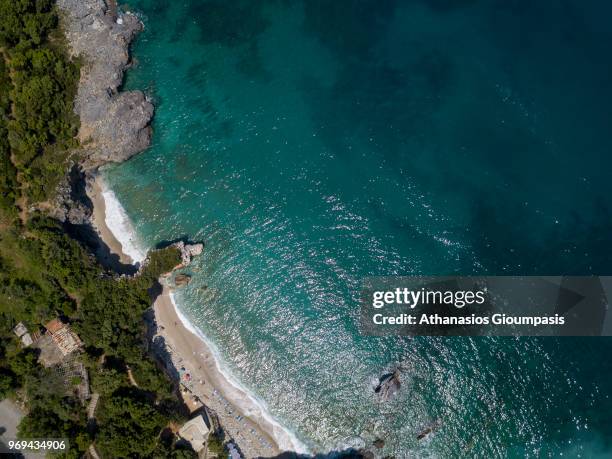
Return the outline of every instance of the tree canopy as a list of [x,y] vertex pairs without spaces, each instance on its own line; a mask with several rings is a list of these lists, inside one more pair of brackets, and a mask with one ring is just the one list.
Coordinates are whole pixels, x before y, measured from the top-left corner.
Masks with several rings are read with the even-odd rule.
[[[24,438],[70,438],[71,449],[62,457],[82,457],[92,442],[104,458],[127,457],[193,457],[193,452],[161,440],[160,433],[169,422],[181,420],[182,406],[169,379],[148,352],[143,314],[151,303],[150,292],[161,274],[170,270],[180,262],[179,250],[170,248],[151,252],[145,266],[136,277],[122,277],[102,267],[86,247],[69,235],[67,225],[31,209],[32,205],[49,201],[66,171],[69,157],[79,146],[75,138],[79,123],[72,109],[79,76],[79,64],[69,57],[58,24],[58,15],[52,0],[0,0],[0,399],[8,396],[17,397],[26,403],[27,413],[19,426],[19,435]],[[88,428],[85,404],[69,388],[82,380],[77,375],[65,380],[55,368],[45,368],[39,363],[37,350],[23,347],[11,329],[21,321],[31,332],[37,331],[48,321],[58,317],[69,323],[84,343],[84,352],[73,357],[87,368],[92,389],[100,394],[97,429]],[[133,387],[128,370],[138,386]]]

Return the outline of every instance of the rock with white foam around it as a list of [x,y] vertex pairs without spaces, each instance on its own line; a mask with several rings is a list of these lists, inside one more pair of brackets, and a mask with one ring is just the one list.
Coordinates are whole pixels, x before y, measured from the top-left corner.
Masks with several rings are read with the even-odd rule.
[[181,256],[181,267],[187,266],[192,262],[193,257],[201,255],[204,247],[202,243],[188,244],[184,243],[183,241],[179,241],[172,245],[180,250]]

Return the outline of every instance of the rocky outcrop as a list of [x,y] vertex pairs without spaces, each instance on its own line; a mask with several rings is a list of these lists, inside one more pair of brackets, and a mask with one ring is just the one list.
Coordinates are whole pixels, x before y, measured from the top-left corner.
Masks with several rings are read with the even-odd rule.
[[395,397],[399,391],[401,386],[399,370],[396,369],[393,373],[389,373],[384,375],[379,379],[379,383],[375,389],[375,393],[384,401],[388,401]]
[[86,192],[89,179],[79,164],[72,164],[57,188],[55,196],[47,211],[50,216],[62,222],[68,222],[74,225],[89,225],[92,214],[92,204]]
[[429,435],[437,431],[441,424],[441,420],[437,419],[435,421],[428,425],[419,432],[416,437],[418,441],[426,439]]
[[54,200],[44,209],[52,216],[63,222],[68,222],[74,225],[88,225],[92,214],[92,204],[84,191],[91,176],[90,172],[109,162],[122,162],[149,147],[151,134],[150,122],[155,109],[141,91],[120,91],[124,72],[130,65],[129,47],[136,34],[142,30],[142,24],[134,14],[117,12],[115,0],[56,0],[61,14],[61,22],[72,56],[79,59],[81,66],[80,79],[73,109],[80,119],[78,164],[72,166],[58,187]]
[[[167,280],[169,279],[171,275],[177,271],[190,265],[193,258],[202,254],[205,245],[201,243],[186,243],[183,241],[176,241],[163,248],[176,248],[180,253],[181,262],[170,271],[162,276]],[[174,287],[181,287],[187,285],[191,281],[191,277],[189,274],[181,273],[177,273],[174,277]],[[140,275],[144,270],[149,262],[149,258],[147,257],[144,262],[139,265],[137,275]]]
[[180,250],[181,256],[181,263],[176,269],[187,266],[191,263],[193,257],[198,256],[203,252],[204,246],[202,243],[189,244],[182,241],[179,241],[172,244],[172,246]]
[[185,286],[189,284],[191,280],[191,276],[186,274],[177,274],[174,279],[174,283],[176,287],[181,287]]
[[149,146],[151,134],[150,123],[154,110],[153,106],[141,91],[130,91],[118,92],[123,80],[123,73],[130,64],[129,47],[130,43],[143,26],[135,15],[128,13],[116,13],[116,7],[110,8],[104,0],[58,0],[57,5],[63,13],[62,23],[72,55],[80,58],[82,66],[79,86],[74,108],[80,119],[79,140],[84,153],[82,164],[86,169],[94,169],[108,162],[121,162],[140,152]]

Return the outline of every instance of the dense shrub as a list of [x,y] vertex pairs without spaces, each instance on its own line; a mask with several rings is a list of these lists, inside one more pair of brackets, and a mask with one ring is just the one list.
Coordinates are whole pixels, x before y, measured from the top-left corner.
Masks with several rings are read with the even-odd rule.
[[[20,176],[22,193],[32,202],[47,200],[51,196],[64,173],[69,150],[77,145],[74,137],[77,131],[78,121],[72,109],[79,73],[77,64],[69,59],[64,49],[47,38],[59,22],[51,0],[0,0],[0,41],[4,49],[0,71],[0,86],[3,94],[0,98],[0,138],[0,168],[6,169],[3,181],[10,181],[3,188],[0,180],[0,198],[4,197],[4,208],[15,196],[8,196],[8,188],[16,189],[11,181]],[[10,162],[19,174],[11,173]]]
[[[167,445],[160,441],[161,430],[171,420],[180,420],[180,406],[167,376],[160,371],[147,353],[143,314],[152,302],[149,293],[160,274],[170,270],[179,263],[179,252],[171,248],[153,252],[145,269],[136,278],[123,278],[104,270],[84,247],[66,233],[63,224],[45,216],[27,211],[32,204],[50,200],[66,171],[67,157],[77,145],[75,138],[78,122],[72,110],[79,74],[77,64],[69,59],[57,28],[58,17],[52,0],[0,0],[0,398],[17,394],[27,403],[28,413],[19,426],[20,436],[28,438],[69,438],[71,447],[65,457],[82,457],[93,440],[104,457],[143,457],[161,453],[161,457],[193,457],[193,452],[175,448],[173,442]],[[23,348],[11,329],[22,321],[32,332],[56,316],[63,316],[79,334],[86,352],[79,357],[88,369],[92,388],[101,394],[98,431],[87,431],[85,407],[65,386],[77,383],[78,377],[65,382],[55,371],[41,367],[36,350]],[[133,388],[127,374],[129,367],[139,388]]]
[[156,449],[159,435],[166,422],[162,415],[156,411],[154,407],[149,404],[143,394],[136,390],[126,390],[103,400],[100,409],[99,419],[100,429],[96,439],[96,444],[101,453],[106,457],[147,457]]

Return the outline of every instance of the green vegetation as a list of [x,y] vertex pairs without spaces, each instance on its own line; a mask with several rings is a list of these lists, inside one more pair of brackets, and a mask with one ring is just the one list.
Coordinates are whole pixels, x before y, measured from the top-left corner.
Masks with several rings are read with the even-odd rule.
[[83,454],[90,442],[86,429],[86,416],[79,401],[74,397],[64,396],[64,382],[55,371],[38,366],[25,375],[24,391],[27,397],[29,412],[19,426],[19,434],[24,438],[70,438],[72,443],[70,457],[78,457]]
[[[96,442],[97,446],[110,457],[118,457],[149,456],[155,449],[158,443],[150,440],[157,437],[166,423],[164,417],[145,398],[139,390],[126,389],[110,398],[105,399],[99,416],[100,428]],[[118,439],[125,438],[126,431],[130,433],[129,441],[118,441]]]
[[[81,292],[82,301],[79,306],[79,320],[75,325],[77,332],[89,343],[106,354],[119,357],[129,364],[140,365],[143,351],[143,327],[142,314],[150,305],[151,301],[147,290],[152,286],[154,281],[165,271],[147,266],[139,277],[117,279],[108,277],[96,279],[93,288]],[[174,251],[178,259],[178,252],[174,249],[165,249]]]
[[[174,247],[152,252],[145,267],[137,277],[121,277],[104,269],[81,243],[69,237],[63,224],[39,212],[26,211],[50,199],[65,172],[68,156],[78,145],[75,139],[78,122],[71,110],[79,74],[78,65],[68,58],[58,26],[58,17],[52,0],[0,0],[0,399],[9,396],[25,402],[27,414],[18,428],[22,438],[69,437],[71,446],[65,457],[82,457],[92,441],[103,458],[128,457],[194,457],[193,452],[176,446],[172,436],[164,438],[162,433],[171,421],[181,421],[182,406],[174,392],[172,384],[147,351],[143,313],[151,305],[150,291],[161,274],[169,271],[180,262],[180,254]],[[86,404],[76,396],[75,389],[82,381],[80,376],[62,376],[56,369],[43,367],[38,361],[38,349],[24,348],[11,330],[21,321],[32,333],[57,316],[68,322],[84,342],[84,352],[75,356],[88,370],[91,390],[100,394],[95,427],[87,424]]]
[[65,172],[70,149],[78,146],[74,138],[78,128],[78,120],[72,109],[78,81],[78,65],[68,58],[64,48],[62,33],[57,29],[58,19],[52,0],[0,0],[0,45],[3,57],[0,69],[0,133],[3,139],[0,148],[1,167],[11,169],[0,184],[1,204],[6,205],[12,196],[9,190],[15,190],[15,181],[22,190],[22,195],[32,202],[39,202],[50,198]]
[[225,445],[222,437],[223,436],[216,432],[210,434],[208,438],[208,449],[211,453],[216,455],[220,457],[224,455],[225,451]]
[[11,161],[10,154],[10,148],[8,138],[8,124],[11,104],[10,103],[9,95],[12,85],[9,76],[9,70],[6,65],[3,54],[0,54],[0,95],[0,209],[14,214],[13,207],[16,197],[15,191],[17,187],[16,169]]
[[[179,264],[180,254],[174,247],[151,253],[150,261],[138,277],[120,278],[104,271],[79,243],[71,239],[54,220],[39,215],[30,219],[24,227],[16,226],[0,232],[0,262],[3,268],[0,274],[0,393],[3,397],[17,391],[27,403],[29,412],[19,428],[22,437],[68,437],[73,440],[73,453],[81,455],[92,441],[104,457],[136,457],[138,450],[146,456],[158,447],[160,430],[170,421],[180,421],[180,405],[169,380],[147,353],[143,313],[152,304],[148,291],[159,276]],[[66,318],[85,344],[84,362],[89,371],[92,390],[100,392],[101,397],[97,412],[99,422],[97,431],[87,430],[84,405],[72,394],[66,391],[66,386],[79,384],[80,379],[73,377],[67,381],[58,380],[54,373],[37,363],[37,354],[33,348],[22,349],[11,329],[21,320],[31,332],[58,315]],[[128,367],[137,386],[133,387],[128,377]]]

